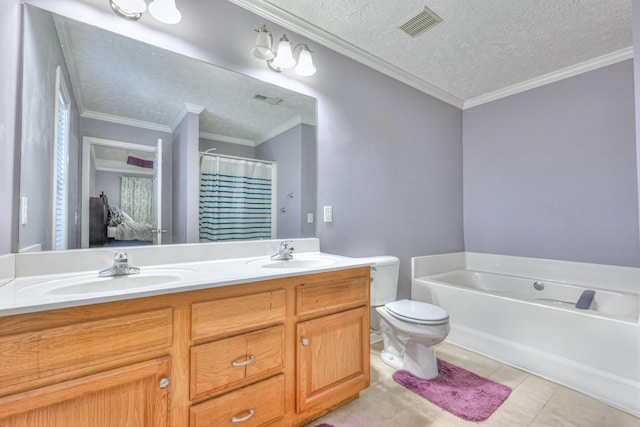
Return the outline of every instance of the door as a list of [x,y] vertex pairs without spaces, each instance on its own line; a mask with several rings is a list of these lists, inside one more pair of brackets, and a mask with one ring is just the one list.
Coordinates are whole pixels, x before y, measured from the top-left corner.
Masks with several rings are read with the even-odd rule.
[[167,384],[169,369],[169,357],[164,357],[53,385],[0,398],[0,424],[4,427],[57,427],[80,426],[103,427],[167,427],[169,414],[168,406],[169,388]]
[[368,312],[365,306],[355,309],[299,323],[297,327],[297,349],[298,364],[297,411],[300,412],[317,405],[324,404],[328,405],[337,403],[367,387],[369,374],[368,321]]

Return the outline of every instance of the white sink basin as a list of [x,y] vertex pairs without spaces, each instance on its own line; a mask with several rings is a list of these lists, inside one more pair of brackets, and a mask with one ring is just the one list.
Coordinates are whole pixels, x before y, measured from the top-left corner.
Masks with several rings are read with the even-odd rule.
[[247,264],[255,264],[262,268],[275,269],[287,269],[310,268],[326,267],[335,264],[339,261],[339,258],[327,255],[319,254],[308,254],[310,255],[301,254],[299,255],[295,255],[291,260],[272,260],[269,258],[261,258],[253,260],[247,262]]
[[111,292],[139,290],[155,286],[181,282],[195,274],[192,270],[184,269],[171,269],[154,268],[150,269],[144,269],[138,274],[108,277],[98,277],[97,273],[87,274],[45,281],[26,287],[21,291],[43,295],[82,295]]

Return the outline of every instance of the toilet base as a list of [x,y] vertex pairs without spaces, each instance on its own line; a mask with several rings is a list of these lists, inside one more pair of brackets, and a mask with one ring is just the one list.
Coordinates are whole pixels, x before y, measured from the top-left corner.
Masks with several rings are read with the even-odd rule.
[[384,349],[381,353],[381,359],[387,364],[397,370],[405,370],[417,377],[425,379],[432,379],[438,376],[438,372],[437,361],[434,349],[426,346],[415,343],[408,343],[404,354],[401,358]]

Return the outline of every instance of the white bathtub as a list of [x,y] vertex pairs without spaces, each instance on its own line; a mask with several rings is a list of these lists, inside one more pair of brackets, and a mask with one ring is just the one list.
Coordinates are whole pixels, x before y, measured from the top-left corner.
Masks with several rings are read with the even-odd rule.
[[[438,304],[449,312],[451,330],[447,341],[549,379],[592,396],[640,417],[640,269],[470,253],[451,254],[412,258],[412,299]],[[584,290],[595,290],[594,299],[589,309],[577,309],[575,304]],[[544,289],[536,290],[533,282],[543,282]]]

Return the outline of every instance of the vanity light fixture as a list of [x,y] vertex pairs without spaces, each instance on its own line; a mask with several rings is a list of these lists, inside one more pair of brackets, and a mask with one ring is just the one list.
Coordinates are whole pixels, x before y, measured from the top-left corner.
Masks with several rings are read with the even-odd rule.
[[[264,24],[260,29],[254,30],[257,32],[256,43],[251,52],[254,57],[266,61],[269,68],[274,71],[281,72],[286,69],[295,67],[296,73],[302,76],[310,76],[315,74],[316,70],[315,66],[313,65],[311,51],[307,44],[299,44],[292,48],[289,40],[286,35],[282,35],[275,53],[272,48],[273,41],[271,32]],[[300,50],[298,61],[294,58],[295,50]]]
[[[180,12],[175,5],[175,0],[152,0],[148,7],[149,12],[154,18],[163,23],[170,24],[174,24],[179,23],[182,17]],[[125,19],[134,21],[139,20],[147,9],[147,5],[144,0],[110,0],[110,5],[113,11],[119,16]]]

